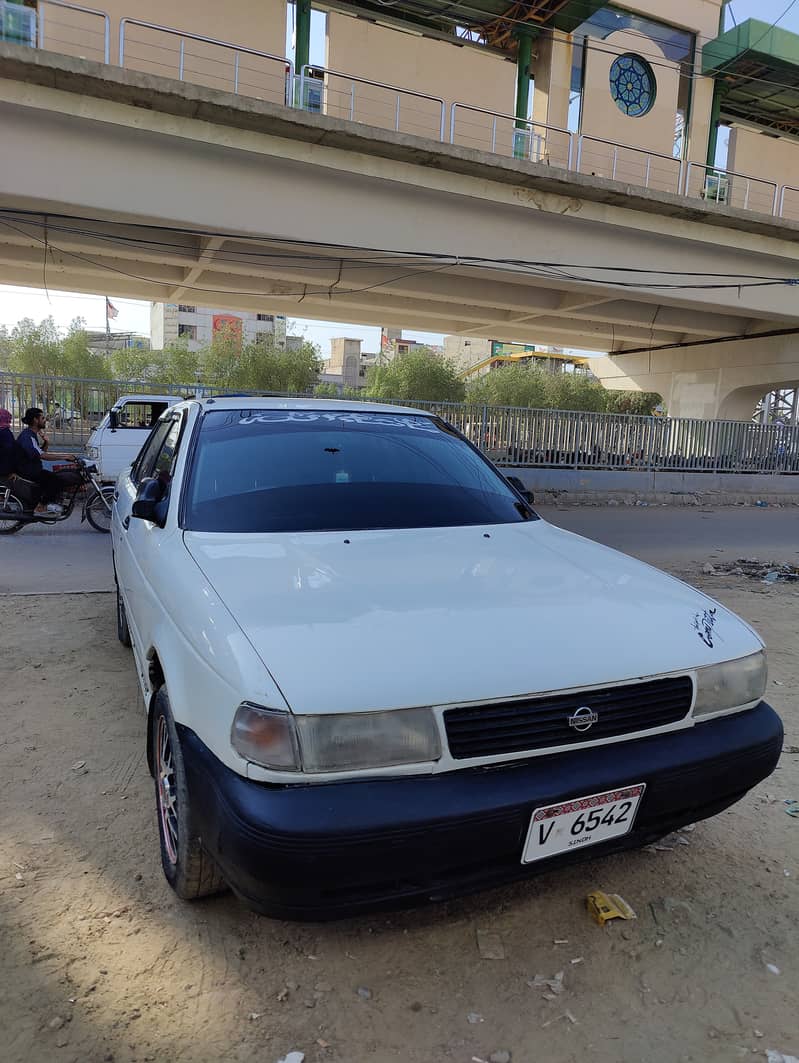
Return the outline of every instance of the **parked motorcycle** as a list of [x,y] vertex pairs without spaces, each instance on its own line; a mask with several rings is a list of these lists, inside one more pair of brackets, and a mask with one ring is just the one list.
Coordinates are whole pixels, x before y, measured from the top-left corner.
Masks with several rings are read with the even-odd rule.
[[27,525],[37,523],[51,525],[66,521],[74,510],[79,493],[85,487],[85,494],[82,507],[81,522],[87,520],[96,531],[110,533],[111,513],[115,489],[110,485],[103,485],[97,478],[97,468],[95,464],[79,457],[77,461],[77,469],[81,477],[80,482],[66,490],[62,499],[62,513],[36,512],[34,507],[22,499],[21,481],[17,478],[0,479],[0,535],[14,534]]

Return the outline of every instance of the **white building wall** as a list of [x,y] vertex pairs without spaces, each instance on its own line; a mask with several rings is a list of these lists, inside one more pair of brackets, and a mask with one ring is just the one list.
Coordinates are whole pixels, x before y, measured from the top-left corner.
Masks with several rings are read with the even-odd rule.
[[[247,343],[261,342],[274,336],[278,346],[286,347],[286,315],[242,311],[234,313],[216,308],[198,306],[191,304],[153,303],[151,309],[151,345],[156,351],[185,338],[190,350],[196,351],[212,344],[214,333],[213,325],[215,316],[238,317],[242,323],[242,342]],[[263,316],[266,320],[259,320],[259,316]]]

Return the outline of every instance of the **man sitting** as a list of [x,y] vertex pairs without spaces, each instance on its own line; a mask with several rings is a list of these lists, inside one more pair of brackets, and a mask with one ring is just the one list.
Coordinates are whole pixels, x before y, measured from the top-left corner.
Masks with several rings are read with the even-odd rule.
[[0,480],[14,475],[15,470],[14,465],[14,450],[15,440],[10,427],[12,420],[11,412],[6,409],[0,407]]
[[15,446],[15,464],[17,474],[38,484],[42,492],[42,501],[46,504],[47,512],[57,515],[62,513],[62,508],[58,503],[64,490],[81,482],[81,477],[76,471],[66,470],[55,473],[43,468],[42,459],[75,462],[75,454],[55,453],[49,451],[49,442],[43,433],[46,423],[46,418],[41,408],[28,408],[22,420],[27,427],[19,433]]

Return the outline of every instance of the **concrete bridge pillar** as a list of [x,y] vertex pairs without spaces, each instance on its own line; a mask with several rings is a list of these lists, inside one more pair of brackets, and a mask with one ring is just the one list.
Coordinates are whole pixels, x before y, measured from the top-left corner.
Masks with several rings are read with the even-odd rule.
[[623,353],[595,359],[590,368],[609,389],[657,392],[663,397],[669,416],[717,419],[750,420],[761,397],[774,389],[799,386],[799,333],[711,342],[677,348]]

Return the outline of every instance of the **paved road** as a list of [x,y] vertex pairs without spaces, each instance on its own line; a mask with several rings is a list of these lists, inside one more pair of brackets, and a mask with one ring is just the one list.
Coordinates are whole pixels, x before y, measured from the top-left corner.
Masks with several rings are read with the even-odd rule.
[[701,508],[697,507],[633,507],[603,508],[584,507],[560,510],[543,505],[538,511],[553,523],[655,564],[663,565],[696,559],[707,560],[712,553],[724,554],[723,560],[754,556],[764,560],[798,561],[799,556],[799,507],[774,508],[738,507]]
[[79,591],[100,591],[113,589],[110,536],[96,532],[87,522],[80,524],[80,514],[76,512],[68,521],[51,526],[32,525],[13,535],[0,538],[0,594],[37,594]]
[[[710,510],[695,508],[632,507],[559,509],[541,506],[540,513],[556,524],[658,565],[705,560],[715,553],[730,559],[753,555],[765,560],[799,560],[799,506],[781,509],[726,507]],[[98,533],[87,524],[81,525],[77,514],[66,523],[52,527],[32,526],[13,536],[0,539],[0,593],[38,593],[113,589],[109,536]]]

